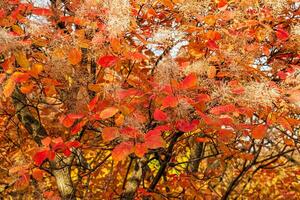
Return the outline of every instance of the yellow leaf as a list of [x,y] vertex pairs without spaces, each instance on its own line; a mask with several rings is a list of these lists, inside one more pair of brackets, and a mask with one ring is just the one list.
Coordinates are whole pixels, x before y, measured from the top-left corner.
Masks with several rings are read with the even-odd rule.
[[32,43],[37,46],[43,47],[48,45],[49,41],[45,38],[40,38],[33,40]]
[[14,80],[10,78],[10,79],[7,80],[5,85],[3,89],[3,94],[6,98],[10,97],[15,88],[15,82]]
[[33,65],[30,71],[30,73],[33,77],[37,78],[39,74],[43,71],[43,66],[44,65],[37,63]]
[[207,71],[207,75],[209,79],[213,79],[216,75],[216,70],[215,66],[209,66],[208,70]]
[[26,56],[25,52],[21,51],[16,51],[14,54],[17,62],[20,66],[26,69],[28,69],[30,65],[30,64]]

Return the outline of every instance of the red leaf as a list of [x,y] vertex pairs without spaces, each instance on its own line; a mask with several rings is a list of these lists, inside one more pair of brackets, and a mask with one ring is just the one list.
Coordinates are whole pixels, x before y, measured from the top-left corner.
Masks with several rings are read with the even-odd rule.
[[100,113],[100,118],[102,119],[106,119],[114,116],[119,110],[118,108],[114,107],[109,107],[107,108],[106,108],[102,111]]
[[97,103],[99,99],[99,96],[98,95],[96,96],[89,102],[88,107],[89,111],[92,111],[95,107],[95,106]]
[[192,131],[196,129],[199,123],[199,121],[198,120],[194,120],[191,122],[182,119],[182,120],[177,121],[176,124],[176,128],[181,131],[184,132],[188,132]]
[[69,148],[65,148],[63,151],[64,155],[67,157],[69,157],[72,153],[70,149]]
[[287,40],[289,37],[289,33],[286,31],[280,28],[280,29],[277,30],[276,33],[277,38],[281,40]]
[[160,121],[166,121],[167,119],[167,114],[164,112],[158,109],[155,109],[154,114],[153,115],[155,120]]
[[5,14],[6,16],[6,11],[2,8],[0,10],[0,18],[4,18]]
[[172,96],[168,96],[164,98],[162,104],[163,108],[171,107],[173,108],[177,106],[178,105],[178,101],[176,97]]
[[32,14],[44,16],[52,16],[53,14],[51,10],[46,8],[33,8],[32,10]]
[[236,108],[235,105],[231,104],[226,105],[218,106],[217,106],[211,109],[210,112],[211,113],[217,115],[221,115],[219,114],[234,112]]
[[226,6],[228,2],[226,1],[228,0],[219,0],[217,7],[220,8],[222,8]]
[[161,126],[157,126],[154,130],[157,130],[161,132],[167,131],[173,129],[168,125],[159,125]]
[[208,48],[212,50],[216,50],[220,48],[219,47],[214,40],[208,40],[208,42],[206,44]]
[[131,142],[123,142],[121,143],[114,148],[112,152],[112,157],[115,162],[118,162],[123,160],[127,158],[126,157],[130,154],[133,153],[134,149],[133,143]]
[[47,159],[49,154],[49,150],[42,150],[44,151],[40,151],[36,153],[33,157],[33,159],[36,165],[39,166]]
[[255,139],[262,139],[265,135],[267,131],[267,126],[265,125],[259,125],[255,127],[252,131],[252,137]]
[[182,90],[183,89],[189,89],[195,87],[197,84],[197,76],[193,73],[190,74],[186,77],[185,78],[181,83]]
[[79,141],[75,140],[73,141],[66,142],[66,146],[69,148],[77,148],[81,146],[79,145],[81,145]]
[[287,74],[285,72],[281,71],[279,71],[278,73],[277,71],[277,75],[281,80],[285,80],[287,78]]
[[79,133],[77,132],[81,131],[82,127],[86,124],[87,120],[83,120],[81,121],[74,126],[71,130],[71,134],[73,135]]
[[103,67],[110,67],[114,65],[115,65],[115,64],[118,60],[119,58],[115,56],[109,55],[105,56],[103,56],[98,59],[97,64],[98,64]]
[[120,135],[117,127],[105,127],[102,132],[102,137],[104,142],[109,142],[113,140],[118,137],[120,136],[118,135]]
[[144,138],[146,145],[149,149],[154,149],[158,148],[163,147],[165,146],[165,142],[161,136],[161,132],[158,130],[150,130],[145,136]]

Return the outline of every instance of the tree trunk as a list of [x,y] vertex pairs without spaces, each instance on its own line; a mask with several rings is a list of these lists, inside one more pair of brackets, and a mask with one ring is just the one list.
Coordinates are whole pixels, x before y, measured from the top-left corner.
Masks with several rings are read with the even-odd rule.
[[203,146],[204,146],[202,142],[199,142],[195,141],[195,137],[191,137],[188,142],[189,142],[191,154],[190,152],[190,159],[189,157],[190,163],[189,161],[188,166],[187,168],[189,173],[193,173],[198,172],[199,164],[200,164],[200,160],[203,155]]
[[[48,136],[46,130],[43,126],[40,121],[35,118],[30,111],[27,106],[26,96],[20,92],[17,86],[12,95],[13,101],[14,106],[16,110],[17,116],[20,121],[33,138],[36,143],[40,146],[42,145],[41,140]],[[58,189],[61,195],[62,199],[66,200],[68,199],[70,200],[75,199],[75,190],[73,186],[70,173],[70,169],[72,161],[74,156],[72,154],[70,157],[63,159],[56,156],[55,160],[50,162],[51,170],[56,179]]]
[[[76,199],[75,196],[75,191],[71,178],[70,170],[70,166],[64,166],[64,167],[53,169],[52,172],[55,177],[58,189],[60,193],[63,200],[69,200]],[[57,165],[57,161],[58,162],[60,161],[55,160],[55,163],[52,164]]]
[[133,200],[135,197],[136,192],[140,184],[142,178],[143,172],[143,159],[138,159],[140,160],[137,160],[135,165],[134,168],[130,174],[125,186],[125,188],[121,195],[121,200]]

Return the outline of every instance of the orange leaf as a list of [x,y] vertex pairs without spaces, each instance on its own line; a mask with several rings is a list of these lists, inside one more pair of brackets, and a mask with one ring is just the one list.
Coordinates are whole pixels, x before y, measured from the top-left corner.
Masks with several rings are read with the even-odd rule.
[[181,83],[182,90],[183,89],[189,89],[195,87],[197,84],[197,76],[193,73],[190,74],[186,77],[185,78]]
[[49,146],[51,143],[52,139],[49,137],[45,137],[47,138],[42,139],[41,143],[42,141],[42,143],[45,147],[49,147]]
[[5,73],[1,73],[0,76],[0,84],[2,84],[6,78],[6,74]]
[[20,86],[20,90],[23,94],[27,94],[33,91],[34,87],[34,86],[31,82],[30,84],[24,85],[21,87]]
[[37,168],[35,168],[34,170],[33,168],[32,175],[32,176],[35,180],[40,181],[43,179],[43,171]]
[[145,153],[147,153],[148,148],[147,147],[146,143],[138,143],[139,144],[136,144],[135,149],[135,153],[138,157],[142,158],[140,157],[143,157]]
[[62,120],[62,124],[66,127],[68,128],[72,126],[74,123],[76,119],[80,119],[84,116],[80,114],[69,114]]
[[74,48],[70,50],[68,54],[68,58],[69,62],[73,65],[79,64],[80,63],[82,58],[82,54],[81,50],[77,49],[78,48]]
[[117,126],[122,126],[124,122],[124,116],[125,115],[121,114],[117,117],[116,116],[115,123]]
[[154,114],[153,115],[155,120],[159,121],[163,121],[167,120],[167,114],[164,112],[158,109],[155,109]]
[[22,190],[28,187],[29,185],[29,178],[30,178],[28,173],[23,173],[15,183],[14,185],[17,190]]
[[12,75],[12,79],[17,83],[19,83],[27,81],[30,77],[29,73],[17,72],[16,72]]
[[115,115],[119,110],[118,108],[114,107],[109,107],[100,112],[100,118],[102,119],[106,119],[111,117]]
[[196,141],[202,143],[209,142],[209,139],[208,138],[204,138],[198,137],[197,136]]
[[133,153],[134,149],[133,143],[131,142],[123,142],[121,143],[114,148],[112,152],[112,157],[115,162],[118,162],[123,160],[127,158],[126,157],[130,154]]
[[104,142],[109,142],[113,140],[118,137],[120,136],[118,135],[120,135],[117,127],[105,127],[102,132],[102,137]]
[[144,138],[146,145],[149,149],[154,149],[158,148],[163,147],[165,146],[165,142],[161,136],[161,132],[158,130],[150,130],[145,136]]
[[255,127],[252,131],[252,137],[255,139],[262,139],[265,135],[267,131],[267,126],[265,125],[259,125]]

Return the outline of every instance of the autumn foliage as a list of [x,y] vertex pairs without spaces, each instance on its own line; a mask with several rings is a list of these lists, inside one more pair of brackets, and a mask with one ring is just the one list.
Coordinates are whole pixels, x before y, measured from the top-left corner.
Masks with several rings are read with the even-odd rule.
[[300,27],[299,23],[300,5],[299,0],[139,0],[60,0],[38,1],[0,0],[0,139],[0,199],[47,199],[51,200],[66,199],[200,199],[300,199],[300,158],[299,154],[300,100]]

